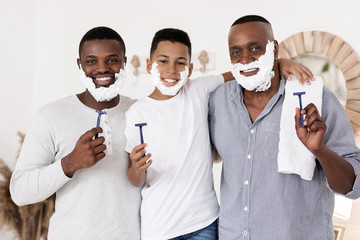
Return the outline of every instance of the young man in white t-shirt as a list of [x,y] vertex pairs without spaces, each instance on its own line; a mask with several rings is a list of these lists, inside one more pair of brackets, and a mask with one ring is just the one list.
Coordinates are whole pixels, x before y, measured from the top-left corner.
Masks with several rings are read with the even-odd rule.
[[[178,239],[204,239],[208,240],[217,239],[218,204],[213,185],[212,160],[207,118],[208,114],[208,101],[210,93],[225,81],[234,79],[229,72],[222,75],[202,77],[191,81],[188,79],[191,75],[193,68],[191,61],[191,42],[186,32],[176,29],[162,29],[155,34],[150,51],[150,59],[147,59],[147,71],[150,75],[156,89],[151,94],[132,105],[126,114],[126,124],[125,133],[127,140],[125,149],[129,154],[130,160],[128,172],[129,179],[134,186],[144,186],[142,190],[141,221],[141,239],[147,240]],[[140,141],[139,127],[134,124],[143,124],[142,131],[145,143],[139,145]],[[295,71],[300,65],[286,62],[287,66]],[[306,74],[305,69],[301,72]]]

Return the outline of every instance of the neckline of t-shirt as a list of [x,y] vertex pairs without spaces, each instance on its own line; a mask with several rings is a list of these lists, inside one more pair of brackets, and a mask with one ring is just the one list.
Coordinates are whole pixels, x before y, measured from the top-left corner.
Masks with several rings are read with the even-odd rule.
[[158,100],[151,98],[148,96],[144,98],[146,101],[157,104],[165,104],[170,103],[174,101],[179,98],[182,93],[182,89],[180,89],[180,90],[177,95],[176,95],[173,97],[169,99],[163,100]]
[[[111,108],[109,108],[101,109],[101,111],[111,112],[112,111],[120,107],[122,102],[125,100],[125,97],[121,95],[119,95],[119,101],[117,105]],[[76,94],[74,95],[73,96],[75,102],[76,100],[76,103],[82,106],[91,111],[96,111],[96,109],[94,109],[86,105],[82,102],[80,100]]]

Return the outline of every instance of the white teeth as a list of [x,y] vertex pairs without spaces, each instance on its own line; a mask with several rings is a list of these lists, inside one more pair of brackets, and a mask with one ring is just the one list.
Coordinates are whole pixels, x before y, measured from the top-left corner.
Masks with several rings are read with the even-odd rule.
[[257,70],[257,68],[249,68],[251,69],[242,70],[242,72],[249,73],[247,72],[252,72]]
[[111,77],[103,77],[99,78],[96,78],[97,81],[104,81],[111,80]]
[[177,80],[169,79],[164,79],[164,81],[171,83],[175,83],[176,81]]

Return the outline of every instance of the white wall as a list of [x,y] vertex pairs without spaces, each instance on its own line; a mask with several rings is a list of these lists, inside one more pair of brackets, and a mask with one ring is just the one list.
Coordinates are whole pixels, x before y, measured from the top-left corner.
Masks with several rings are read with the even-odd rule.
[[[216,70],[208,73],[219,73],[228,70],[227,35],[229,27],[238,17],[247,14],[256,14],[263,15],[272,23],[276,38],[280,41],[300,31],[317,30],[326,31],[337,35],[349,43],[360,54],[360,18],[358,14],[360,7],[360,1],[346,0],[337,1],[331,0],[307,0],[299,1],[279,0],[275,1],[235,0],[216,0],[199,1],[189,0],[179,1],[157,0],[136,0],[128,1],[90,0],[64,1],[50,0],[13,0],[2,2],[0,10],[1,41],[0,48],[2,54],[0,58],[1,73],[0,102],[1,110],[0,158],[5,160],[12,169],[14,167],[18,145],[17,131],[26,132],[31,116],[36,109],[56,99],[82,91],[83,87],[78,79],[76,62],[79,41],[86,31],[93,27],[101,25],[112,27],[122,35],[126,43],[128,60],[135,54],[144,57],[148,56],[151,40],[155,31],[165,27],[178,27],[188,32],[192,40],[194,53],[203,49],[216,53]],[[144,73],[138,78],[138,84],[136,88],[130,84],[136,78],[128,71],[129,80],[123,94],[137,98],[146,95],[152,88]],[[220,165],[216,165],[216,179],[218,185]],[[193,75],[200,75],[199,71]]]
[[32,1],[22,1],[14,0],[1,5],[0,12],[0,27],[1,31],[0,50],[1,54],[0,61],[0,66],[1,72],[0,77],[1,81],[0,90],[0,124],[1,128],[0,133],[0,158],[8,162],[10,166],[14,165],[18,139],[16,133],[18,130],[25,131],[31,110],[33,91],[32,92],[33,84],[33,30],[34,26],[32,6]]

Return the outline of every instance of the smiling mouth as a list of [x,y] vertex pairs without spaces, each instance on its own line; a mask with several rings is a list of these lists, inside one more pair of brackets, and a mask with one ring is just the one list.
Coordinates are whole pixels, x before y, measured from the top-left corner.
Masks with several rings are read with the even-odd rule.
[[179,80],[178,79],[162,78],[161,79],[162,83],[166,86],[169,87],[173,86],[177,84]]
[[111,79],[111,77],[100,77],[95,79],[98,81],[106,81]]
[[250,69],[241,70],[240,73],[241,74],[245,76],[249,76],[256,75],[258,73],[259,69],[260,68],[248,68]]
[[115,81],[113,76],[99,76],[97,77],[93,77],[93,80],[96,86],[99,87],[108,87],[114,83]]

